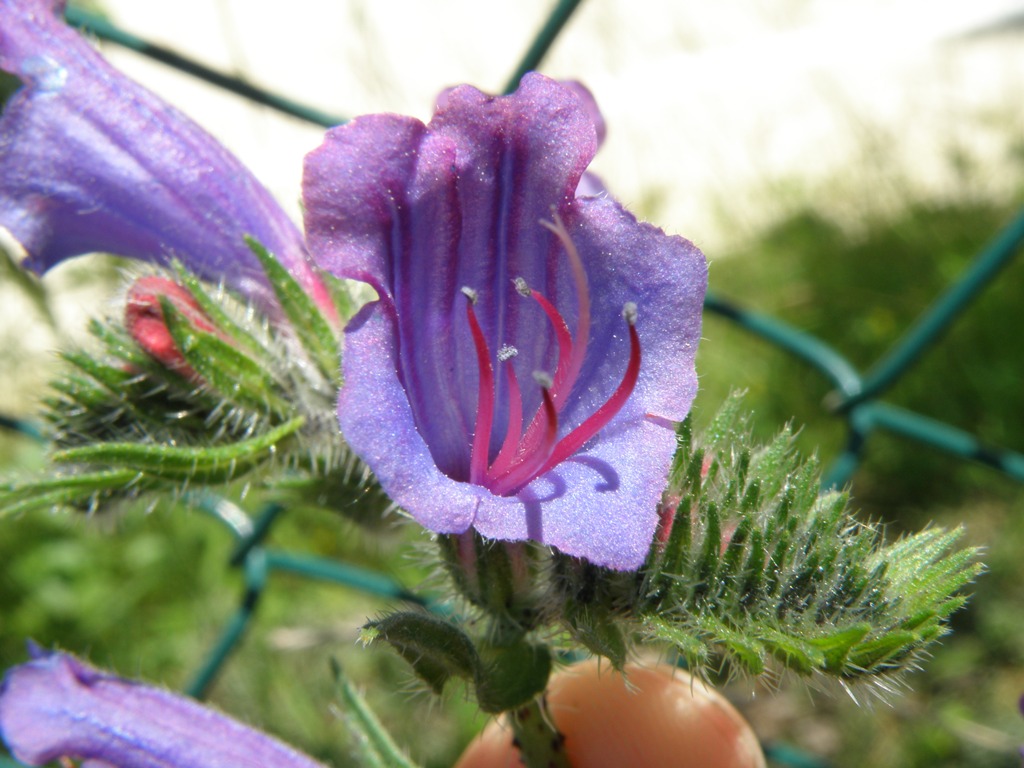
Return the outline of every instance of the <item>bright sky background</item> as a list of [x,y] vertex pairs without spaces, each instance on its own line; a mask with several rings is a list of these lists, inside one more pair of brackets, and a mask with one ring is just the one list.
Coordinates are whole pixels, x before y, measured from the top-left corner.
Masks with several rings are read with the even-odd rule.
[[[588,0],[579,9],[541,69],[551,76],[583,80],[595,94],[609,124],[609,139],[596,164],[613,193],[666,227],[708,246],[720,243],[736,224],[713,216],[715,209],[749,203],[747,197],[782,177],[818,181],[861,161],[865,144],[885,148],[884,163],[907,173],[930,192],[952,182],[946,160],[952,145],[962,145],[996,167],[1007,135],[1024,120],[1024,32],[966,36],[1024,9],[1024,3],[1002,0],[720,0],[713,3],[672,0]],[[397,111],[428,119],[435,94],[444,87],[466,81],[488,91],[500,90],[553,0],[432,0],[179,0],[174,3],[103,0],[113,19],[129,30],[331,112],[347,116],[376,111]],[[181,106],[240,153],[281,199],[297,210],[301,156],[318,143],[320,131],[192,83],[131,53],[108,49],[118,64]],[[770,204],[739,218],[772,214]]]

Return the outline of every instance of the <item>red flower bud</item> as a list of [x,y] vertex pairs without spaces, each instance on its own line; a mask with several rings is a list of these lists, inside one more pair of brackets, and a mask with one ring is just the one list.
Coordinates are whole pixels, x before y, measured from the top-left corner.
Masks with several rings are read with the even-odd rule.
[[153,275],[140,278],[129,288],[125,310],[125,327],[137,344],[149,355],[167,368],[189,379],[197,379],[198,375],[185,360],[183,355],[176,345],[166,324],[160,298],[167,299],[195,328],[207,332],[216,332],[215,327],[192,295],[182,286],[167,278]]

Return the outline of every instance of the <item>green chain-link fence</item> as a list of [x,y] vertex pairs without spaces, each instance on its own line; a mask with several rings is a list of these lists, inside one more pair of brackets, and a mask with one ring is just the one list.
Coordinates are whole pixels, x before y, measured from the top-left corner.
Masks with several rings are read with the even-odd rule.
[[[976,436],[944,422],[886,402],[883,397],[966,311],[1016,254],[1024,238],[1024,212],[991,241],[953,282],[865,373],[858,370],[841,353],[819,339],[770,316],[748,311],[725,299],[709,293],[704,308],[802,361],[827,380],[833,389],[823,404],[829,416],[844,420],[848,436],[844,450],[823,475],[826,487],[847,484],[869,448],[867,439],[875,432],[887,432],[966,460],[978,462],[1024,483],[1024,454],[989,446]],[[202,699],[242,638],[272,572],[280,571],[352,588],[385,598],[434,607],[428,598],[415,594],[384,575],[323,558],[277,550],[263,543],[283,508],[270,504],[253,517],[231,502],[204,494],[190,501],[224,525],[237,541],[229,565],[243,569],[246,584],[242,601],[186,691]],[[67,9],[67,20],[97,37],[128,48],[263,105],[327,128],[345,120],[293,101],[217,71],[123,31],[102,18],[76,8]],[[537,67],[582,0],[560,0],[554,7],[509,80],[505,90],[512,91],[524,73]],[[808,768],[825,766],[821,760],[783,745],[766,745],[768,758],[781,765]],[[39,437],[32,425],[0,414],[0,426]],[[0,757],[0,764],[19,765]]]

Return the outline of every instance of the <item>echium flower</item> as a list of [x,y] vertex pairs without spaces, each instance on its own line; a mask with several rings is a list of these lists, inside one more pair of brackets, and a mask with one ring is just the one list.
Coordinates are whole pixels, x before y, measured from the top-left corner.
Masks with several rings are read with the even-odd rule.
[[346,335],[338,419],[348,445],[369,465],[390,497],[429,530],[458,534],[472,527],[485,537],[503,540],[533,539],[607,567],[625,570],[639,568],[648,552],[658,520],[657,510],[676,443],[670,423],[685,418],[697,388],[694,366],[706,280],[705,257],[689,241],[640,222],[609,196],[577,197],[580,180],[598,148],[599,119],[587,94],[532,73],[511,96],[491,97],[465,85],[442,94],[430,124],[391,114],[365,116],[328,132],[324,144],[306,158],[304,187],[307,242],[316,262],[332,275],[367,282],[380,296],[350,322]]
[[200,277],[225,284],[268,310],[276,303],[260,265],[243,239],[247,234],[261,243],[280,260],[322,307],[331,311],[327,293],[309,262],[300,233],[269,193],[231,153],[182,113],[115,70],[61,18],[63,0],[0,0],[0,68],[22,80],[24,86],[5,103],[0,121],[0,226],[7,228],[28,254],[24,265],[41,273],[68,257],[89,252],[105,252],[166,264],[175,258]]
[[94,668],[69,655],[32,648],[34,659],[8,671],[0,684],[0,739],[17,759],[28,765],[39,766],[61,758],[84,760],[86,765],[119,768],[293,768],[324,768],[319,763],[271,737],[178,694],[126,680]]

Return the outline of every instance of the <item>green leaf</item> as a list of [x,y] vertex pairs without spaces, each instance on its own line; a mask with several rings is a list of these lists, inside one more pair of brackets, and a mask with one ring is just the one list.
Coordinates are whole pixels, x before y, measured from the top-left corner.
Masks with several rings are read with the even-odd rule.
[[[126,364],[129,369],[141,369],[149,366],[152,362],[148,355],[141,350],[122,328],[114,328],[95,319],[91,319],[88,326],[90,332],[103,346],[111,356]],[[119,366],[123,371],[126,366]]]
[[138,374],[124,368],[111,366],[100,361],[93,356],[82,352],[63,352],[61,357],[76,368],[85,373],[112,393],[121,393]]
[[272,457],[279,442],[299,431],[305,423],[305,417],[297,417],[256,437],[214,447],[185,447],[124,442],[118,443],[112,442],[78,447],[56,452],[52,460],[59,463],[129,467],[152,476],[172,480],[190,480],[198,482],[222,482],[239,476]]
[[705,527],[699,564],[696,576],[697,589],[700,594],[709,594],[713,597],[717,592],[717,583],[716,578],[721,556],[722,540],[721,525],[717,503],[711,502],[705,507],[704,512]]
[[149,487],[149,482],[135,469],[119,469],[100,472],[69,475],[0,488],[0,519],[32,510],[68,506],[91,508],[102,498],[116,494],[124,495],[135,494]]
[[418,677],[426,683],[434,693],[440,694],[452,676],[474,681],[480,668],[480,661],[472,640],[463,630],[446,620],[426,613],[405,611],[390,614],[381,619],[367,623],[362,629],[362,639],[365,645],[383,641],[392,646],[413,668]]
[[707,641],[701,637],[699,633],[686,627],[683,622],[673,620],[673,618],[654,615],[645,618],[642,630],[647,636],[666,642],[675,647],[686,661],[689,668],[698,669],[704,666],[710,661],[711,649]]
[[702,634],[706,636],[712,644],[724,648],[732,661],[738,664],[747,672],[756,676],[764,671],[766,654],[764,645],[749,633],[728,625],[709,611],[697,617],[696,623]]
[[177,278],[186,288],[215,327],[251,353],[258,356],[266,354],[265,346],[252,333],[236,322],[223,307],[224,298],[215,299],[202,281],[176,260],[172,265]]
[[865,622],[824,636],[809,639],[808,643],[824,654],[824,666],[827,671],[838,674],[845,668],[850,651],[857,645],[871,632],[871,625]]
[[731,445],[739,433],[740,427],[743,420],[742,412],[743,392],[732,392],[720,408],[712,422],[701,436],[700,443],[714,450],[720,449],[726,445]]
[[675,429],[676,449],[669,475],[669,489],[681,487],[685,484],[685,478],[691,464],[692,448],[692,418],[688,417],[681,422],[678,422]]
[[686,566],[686,560],[690,555],[692,533],[690,516],[678,513],[680,509],[692,509],[694,502],[690,495],[685,495],[679,500],[674,513],[671,512],[671,502],[667,500],[663,502],[662,514],[674,514],[668,540],[661,551],[656,544],[649,555],[645,572],[641,596],[647,604],[675,587],[675,580],[672,575],[683,571]]
[[807,639],[799,636],[794,636],[784,632],[769,630],[763,634],[761,640],[775,658],[781,662],[786,668],[808,676],[816,670],[826,668],[824,652]]
[[[338,434],[334,411],[336,389],[311,364],[293,365],[287,354],[302,355],[292,334],[227,292],[207,286],[177,264],[178,278],[218,329],[208,334],[166,300],[161,304],[165,323],[183,357],[198,376],[184,377],[145,353],[125,330],[123,314],[90,323],[89,330],[98,343],[89,350],[64,353],[64,367],[44,403],[56,479],[47,476],[0,491],[3,515],[55,505],[69,505],[90,510],[107,501],[159,490],[174,493],[204,485],[219,485],[248,473],[250,483],[275,488],[292,503],[357,506],[366,519],[378,519],[389,502],[370,486],[368,471],[350,455]],[[65,485],[67,477],[93,478],[77,487]]]
[[285,314],[290,321],[292,329],[306,351],[316,363],[327,380],[333,382],[337,388],[341,383],[341,356],[337,333],[328,322],[311,296],[266,248],[254,239],[246,237],[246,243],[259,260]]
[[580,643],[592,653],[609,659],[614,669],[622,670],[627,659],[628,646],[620,618],[600,608],[591,608],[577,610],[568,620],[573,639]]
[[167,327],[177,347],[189,364],[209,387],[229,401],[262,413],[287,414],[292,408],[282,397],[282,387],[268,367],[217,336],[197,329],[165,298],[161,297],[161,305]]
[[874,671],[886,664],[892,663],[912,649],[921,640],[917,633],[910,631],[893,631],[871,640],[856,645],[849,654],[847,669],[843,672],[851,672],[855,670],[862,670],[868,672]]
[[335,680],[342,719],[354,741],[360,764],[369,768],[417,768],[397,745],[365,701],[353,687],[336,660],[332,658],[330,662],[332,674]]

